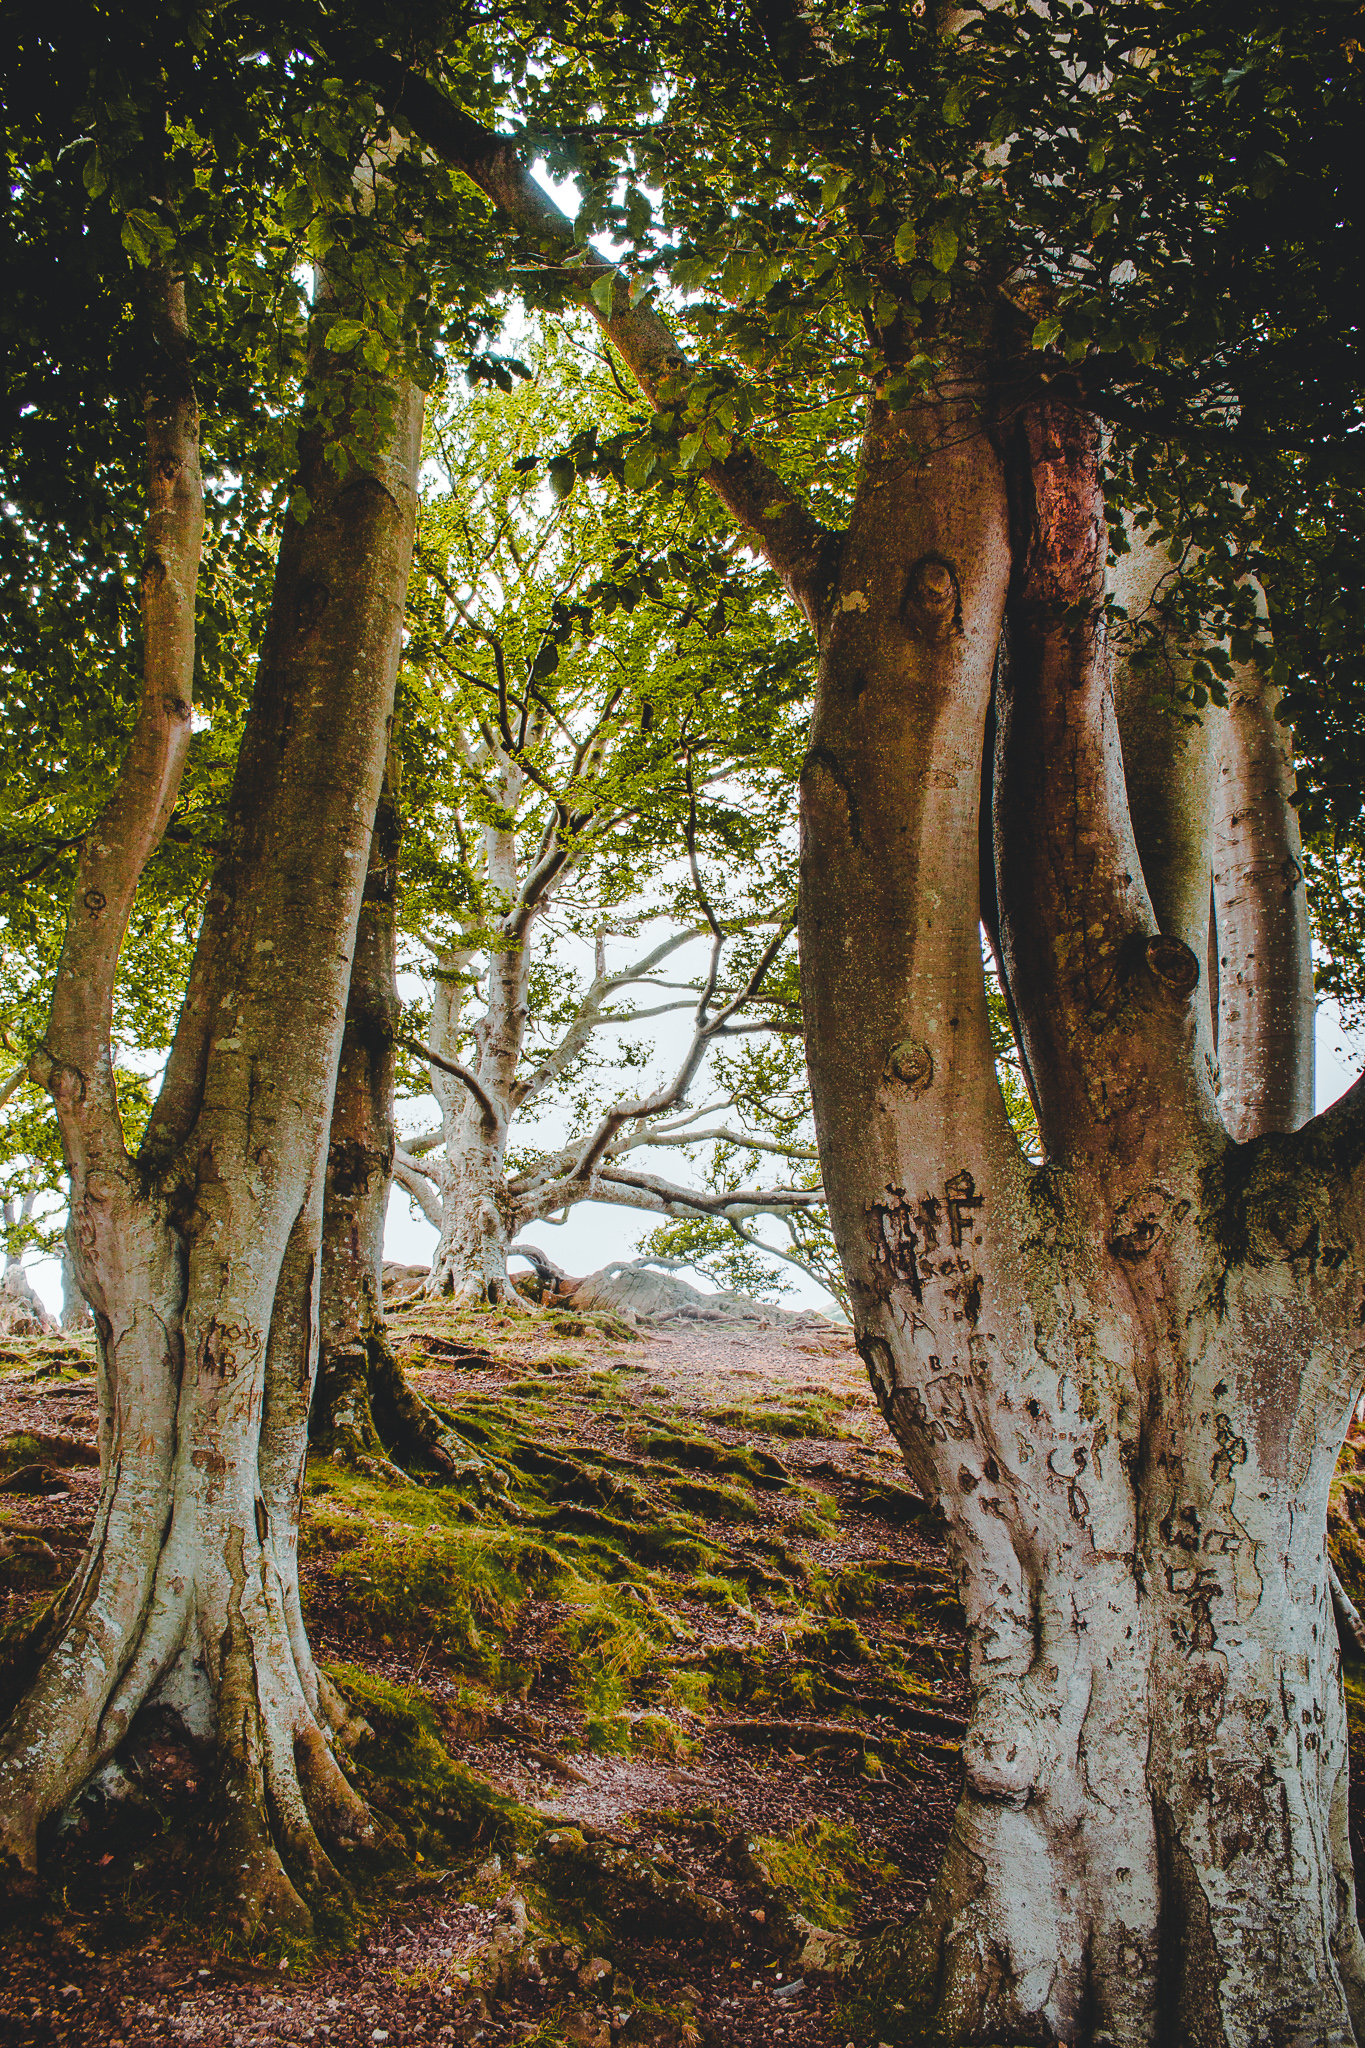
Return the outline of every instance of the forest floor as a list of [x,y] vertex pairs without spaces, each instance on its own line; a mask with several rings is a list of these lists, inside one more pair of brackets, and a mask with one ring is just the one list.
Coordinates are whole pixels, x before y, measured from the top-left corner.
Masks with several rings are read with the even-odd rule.
[[[693,2048],[860,2048],[898,2036],[896,2009],[852,2009],[820,1970],[834,1936],[859,1937],[912,1916],[936,1873],[957,1797],[965,1710],[961,1621],[936,1520],[910,1489],[847,1332],[836,1326],[648,1333],[562,1308],[467,1311],[423,1303],[391,1324],[406,1370],[485,1461],[481,1482],[400,1485],[314,1460],[302,1526],[305,1606],[315,1651],[369,1726],[350,1767],[407,1844],[402,1861],[363,1888],[356,1914],[309,1946],[252,1953],[218,1935],[196,1879],[196,1823],[206,1778],[197,1760],[151,1715],[136,1724],[121,1764],[69,1810],[44,1846],[44,1897],[0,1930],[0,2040],[7,2044],[461,2043]],[[0,1341],[0,1621],[22,1612],[75,1565],[96,1501],[95,1404],[88,1340]],[[1365,1694],[1351,1713],[1365,1766]]]

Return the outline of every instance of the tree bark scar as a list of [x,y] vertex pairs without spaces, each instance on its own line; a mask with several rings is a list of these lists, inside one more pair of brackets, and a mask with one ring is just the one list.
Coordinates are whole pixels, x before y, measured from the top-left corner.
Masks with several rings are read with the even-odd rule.
[[1051,400],[1030,408],[1024,418],[1027,473],[1029,578],[1044,601],[1063,606],[1085,605],[1088,609],[1100,594],[1105,552],[1098,479],[1100,449],[1098,429],[1092,416],[1066,401]]
[[926,553],[913,564],[908,574],[901,607],[902,619],[913,634],[933,645],[942,645],[963,631],[963,621],[960,583],[953,565],[937,553]]
[[927,1045],[912,1036],[908,1036],[895,1043],[889,1052],[884,1072],[886,1078],[902,1082],[915,1097],[925,1094],[932,1082],[934,1071],[934,1063],[931,1050]]
[[[916,1219],[911,1213],[902,1191],[888,1188],[885,1198],[870,1204],[872,1226],[871,1237],[874,1266],[878,1268],[879,1291],[886,1300],[897,1283],[908,1286],[916,1302],[923,1303],[923,1283],[918,1263]],[[926,1248],[931,1249],[938,1240],[934,1225],[936,1217],[924,1219]],[[938,1204],[929,1198],[935,1212]]]
[[1153,976],[1164,989],[1182,1001],[1188,1002],[1200,982],[1199,960],[1191,948],[1178,939],[1159,935],[1148,940],[1145,951],[1147,964]]
[[803,764],[800,781],[809,801],[819,803],[819,797],[814,786],[808,784],[808,776],[816,769],[823,770],[843,796],[847,812],[849,833],[853,845],[861,850],[862,844],[861,824],[857,794],[853,783],[833,752],[821,743],[810,749]]

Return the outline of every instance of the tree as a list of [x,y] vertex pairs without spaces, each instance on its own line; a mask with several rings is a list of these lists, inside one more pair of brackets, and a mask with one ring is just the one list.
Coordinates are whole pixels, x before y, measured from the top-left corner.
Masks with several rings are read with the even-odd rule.
[[[805,1027],[826,1191],[868,1372],[913,1473],[945,1506],[969,1631],[973,1696],[962,1798],[944,1867],[920,1920],[876,1951],[890,2029],[960,2041],[1349,2041],[1365,2030],[1365,1973],[1347,1834],[1345,1722],[1324,1547],[1326,1489],[1359,1381],[1365,1090],[1305,1125],[1309,961],[1276,687],[1303,701],[1320,679],[1270,642],[1259,586],[1288,647],[1306,645],[1287,565],[1305,567],[1309,527],[1352,505],[1359,380],[1330,331],[1334,291],[1354,308],[1348,165],[1361,77],[1335,18],[1027,6],[939,26],[896,9],[584,14],[573,26],[577,62],[528,72],[522,100],[537,146],[582,180],[578,221],[560,216],[517,155],[425,78],[365,52],[379,95],[496,201],[560,291],[566,262],[658,413],[632,473],[705,480],[761,548],[820,641],[820,689],[804,775],[801,943]],[[864,392],[859,478],[837,524],[815,518],[771,427],[782,392]],[[1171,656],[1174,706],[1203,716],[1198,740],[1140,757],[1142,583]],[[1022,1152],[996,1082],[979,933],[986,922],[1045,1156]],[[648,296],[663,276],[702,296],[677,314],[710,355],[694,370]],[[604,224],[637,247],[628,278],[586,245]],[[1126,646],[1111,550],[1141,564]],[[1158,588],[1149,541],[1179,573]],[[1219,986],[1207,972],[1210,892]],[[766,423],[770,463],[744,434]]]
[[[629,529],[619,497],[620,441],[631,417],[602,368],[566,337],[537,344],[530,381],[461,401],[432,435],[444,485],[424,509],[410,616],[405,928],[434,987],[430,1013],[408,1050],[426,1061],[441,1124],[398,1144],[395,1175],[440,1233],[427,1287],[493,1301],[507,1288],[507,1249],[525,1226],[588,1198],[679,1216],[803,1215],[821,1204],[817,1176],[803,1186],[686,1186],[638,1168],[639,1153],[711,1144],[704,1126],[738,1097],[709,1078],[706,1110],[687,1107],[717,1049],[737,1036],[799,1027],[789,975],[784,1000],[773,969],[791,929],[792,850],[783,844],[799,751],[810,642],[776,626],[770,580],[743,574],[680,507]],[[642,1023],[692,1010],[691,1036],[662,1085],[622,1096],[619,1072],[649,1060]],[[559,1107],[569,1127],[547,1146],[533,1124]],[[783,1136],[757,1134],[753,1150],[769,1158],[790,1151]],[[574,970],[572,947],[593,964]]]
[[[47,65],[10,136],[20,161],[10,190],[26,223],[48,219],[53,184],[69,216],[114,214],[123,253],[99,278],[127,331],[118,409],[141,412],[144,438],[140,705],[110,793],[75,844],[71,904],[45,1028],[28,1070],[54,1101],[71,1185],[71,1251],[97,1323],[103,1488],[91,1542],[77,1575],[15,1645],[5,1676],[11,1712],[0,1738],[0,1847],[21,1870],[33,1869],[38,1827],[116,1746],[153,1689],[215,1748],[214,1852],[232,1916],[245,1925],[300,1928],[341,1883],[333,1856],[383,1840],[333,1754],[346,1709],[312,1661],[298,1606],[297,1511],[316,1352],[315,1305],[328,1125],[360,904],[388,738],[415,514],[425,316],[413,272],[413,198],[439,228],[443,207],[364,100],[331,107],[316,146],[287,72],[244,63],[254,46],[204,46],[202,22],[105,40],[109,23],[81,24],[73,46],[35,43]],[[318,263],[302,401],[295,409],[297,461],[254,687],[171,1057],[137,1153],[129,1150],[109,1046],[118,961],[143,872],[171,823],[190,746],[204,493],[193,312],[251,378],[254,299],[234,304],[233,275],[252,266],[302,190],[303,247]],[[21,414],[10,448],[38,578],[63,536],[39,520],[29,414]],[[51,356],[78,377],[83,328],[66,356],[49,330]],[[284,281],[297,270],[298,244],[278,236]],[[240,180],[243,132],[259,139],[260,155]],[[216,463],[209,498],[231,495]]]

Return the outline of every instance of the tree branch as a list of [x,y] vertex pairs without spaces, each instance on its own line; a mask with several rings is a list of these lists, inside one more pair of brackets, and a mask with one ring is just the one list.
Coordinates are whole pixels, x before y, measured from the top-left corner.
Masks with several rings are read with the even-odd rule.
[[1249,667],[1241,672],[1219,735],[1213,865],[1218,969],[1220,1108],[1230,1136],[1242,1143],[1266,1131],[1292,1131],[1304,1123],[1313,1111],[1315,1011],[1312,956],[1298,817],[1293,802],[1295,776],[1288,732],[1274,717],[1279,691]]
[[393,1177],[418,1204],[430,1223],[439,1231],[442,1223],[441,1202],[425,1178],[399,1150],[395,1155]]
[[[509,224],[537,247],[543,261],[554,264],[575,251],[573,224],[519,161],[514,140],[483,128],[433,86],[384,55],[369,53],[353,62],[371,84],[390,115],[401,113],[421,139],[486,194]],[[766,558],[817,631],[836,564],[838,540],[816,521],[790,488],[751,450],[742,446],[704,472],[706,482],[734,516],[755,535]],[[576,265],[565,276],[615,347],[651,404],[676,403],[685,388],[689,366],[668,326],[648,305],[631,308],[628,281],[613,263],[597,257]],[[602,278],[612,279],[611,312],[605,315],[590,293]]]
[[724,1127],[699,1131],[680,1131],[675,1134],[666,1134],[651,1130],[631,1139],[623,1149],[628,1150],[643,1145],[662,1147],[679,1147],[707,1142],[723,1142],[732,1144],[738,1149],[765,1152],[785,1157],[815,1161],[819,1155],[815,1147],[760,1138]]
[[501,1124],[501,1117],[492,1099],[474,1074],[468,1069],[443,1057],[413,1038],[401,1037],[397,1041],[428,1064],[460,1081],[478,1103],[482,1112],[481,1125],[486,1135],[491,1137],[495,1135]]
[[594,977],[563,1039],[526,1080],[518,1083],[513,1094],[513,1108],[519,1108],[539,1094],[565,1072],[586,1045],[594,1030],[609,1020],[601,1016],[602,1002],[617,989],[644,980],[655,966],[703,934],[697,928],[690,928],[670,936],[629,968],[612,975],[606,972],[604,951],[600,952]]
[[651,1175],[635,1173],[612,1166],[601,1169],[586,1197],[578,1177],[571,1175],[539,1192],[526,1206],[528,1214],[543,1217],[577,1200],[586,1199],[676,1216],[696,1215],[729,1220],[763,1214],[781,1215],[824,1207],[824,1189],[773,1188],[724,1191],[685,1188]]
[[582,1185],[590,1181],[601,1160],[606,1156],[618,1131],[628,1123],[659,1114],[683,1101],[711,1042],[738,1009],[751,1000],[794,926],[787,920],[768,942],[743,987],[711,1018],[706,1014],[713,993],[724,934],[713,942],[711,965],[707,983],[697,1007],[694,1037],[672,1081],[649,1097],[632,1099],[616,1104],[601,1120],[595,1132],[584,1145],[565,1181]]
[[113,996],[118,960],[140,878],[172,815],[191,740],[196,596],[203,527],[197,399],[190,375],[184,280],[159,263],[148,274],[154,347],[144,405],[147,458],[147,512],[141,590],[145,654],[141,705],[114,794],[82,841],[45,1041],[29,1061],[30,1078],[53,1095],[69,1167],[79,1179],[97,1157],[121,1169],[126,1155],[110,1052]]
[[1194,1056],[1189,1014],[1204,967],[1189,946],[1158,931],[1135,845],[1109,677],[1105,606],[1105,513],[1100,480],[1100,427],[1079,401],[1059,394],[1024,409],[1017,426],[1009,469],[1016,547],[1008,616],[1009,654],[1000,690],[995,783],[995,858],[1003,960],[1037,1097],[1041,1134],[1049,1154],[1065,1158],[1076,1130],[1088,1127],[1101,1092],[1124,1143],[1174,1117],[1185,1129],[1214,1115],[1210,1073]]

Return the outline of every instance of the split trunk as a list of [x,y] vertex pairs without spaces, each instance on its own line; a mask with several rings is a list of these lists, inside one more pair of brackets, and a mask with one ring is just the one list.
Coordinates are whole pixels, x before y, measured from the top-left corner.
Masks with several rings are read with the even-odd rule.
[[[1283,759],[1268,760],[1264,712],[1250,688],[1239,712],[1253,736],[1214,735],[1225,779],[1247,763],[1259,810],[1237,828],[1283,844],[1273,872],[1227,857],[1230,806],[1209,796],[1196,849],[1162,838],[1155,794],[1128,796],[1104,617],[1105,539],[1097,428],[1078,401],[1045,400],[1002,424],[966,373],[958,399],[909,415],[873,408],[852,521],[823,617],[819,705],[803,780],[802,959],[806,1027],[825,1182],[870,1378],[914,1478],[943,1504],[968,1627],[972,1702],[962,1799],[937,1887],[917,1924],[876,1948],[871,1967],[928,2038],[959,2042],[1344,2044],[1365,2036],[1365,1971],[1347,1832],[1346,1725],[1325,1543],[1327,1490],[1361,1376],[1361,1090],[1303,1130],[1307,958]],[[981,958],[978,825],[985,781],[1000,957],[1047,1154],[1040,1166],[1021,1154],[994,1081]],[[1211,878],[1216,894],[1219,1047],[1206,963]],[[1247,920],[1276,935],[1251,961]],[[994,690],[994,758],[982,764]],[[1255,1001],[1229,995],[1256,973]],[[1203,755],[1188,773],[1218,781]]]
[[[125,1153],[108,1046],[114,970],[138,878],[170,815],[188,742],[200,508],[196,404],[188,377],[183,288],[165,277],[147,409],[150,512],[143,586],[147,655],[143,705],[115,796],[85,843],[46,1041],[32,1065],[58,1107],[72,1184],[73,1256],[99,1335],[102,1495],[80,1571],[25,1645],[22,1694],[0,1740],[0,1825],[9,1858],[32,1870],[39,1827],[118,1746],[135,1715],[151,1702],[172,1710],[215,1757],[216,1866],[241,1922],[299,1930],[337,1882],[333,1853],[380,1837],[333,1754],[346,1710],[313,1662],[300,1613],[297,1557],[298,1521],[317,1346],[319,1248],[328,1130],[356,928],[385,756],[414,523],[421,399],[407,386],[388,393],[389,422],[374,457],[338,476],[319,437],[306,444],[300,479],[312,511],[285,521],[269,624],[232,795],[227,847],[214,881],[166,1080],[138,1160]],[[331,418],[349,417],[348,373],[322,355]]]

